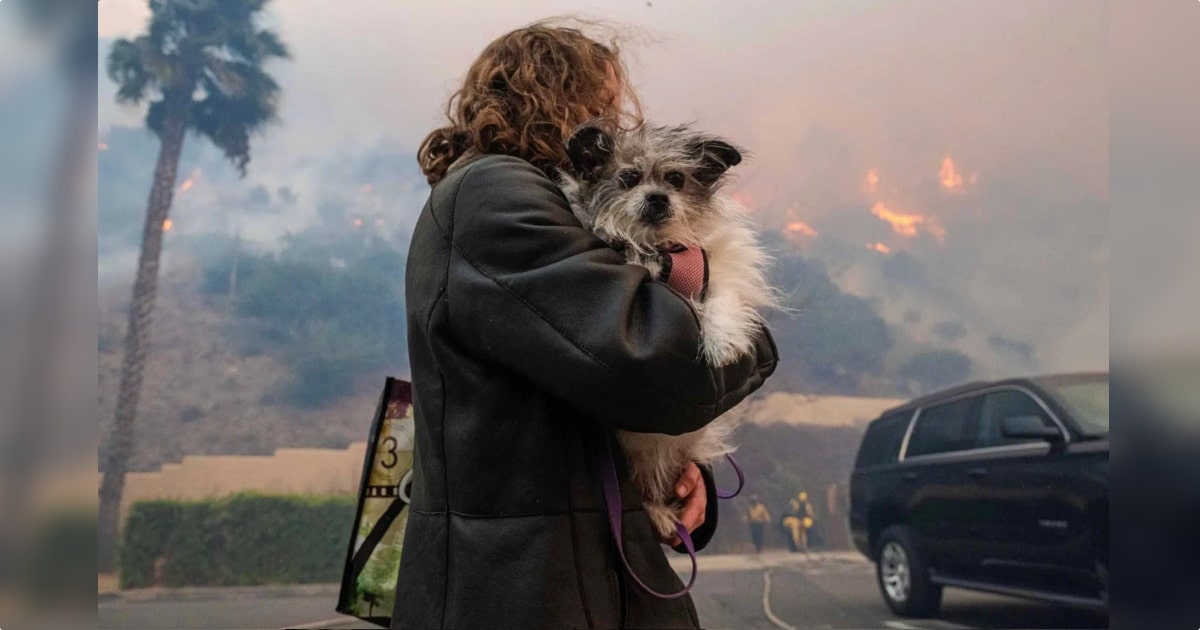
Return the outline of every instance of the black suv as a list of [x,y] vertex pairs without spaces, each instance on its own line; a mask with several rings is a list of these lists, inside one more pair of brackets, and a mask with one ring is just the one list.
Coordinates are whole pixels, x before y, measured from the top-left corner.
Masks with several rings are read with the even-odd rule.
[[1108,374],[1062,375],[969,384],[921,398],[885,412],[867,427],[851,476],[849,525],[855,546],[875,563],[881,595],[894,613],[907,616],[931,616],[939,610],[944,585],[1075,605],[1106,608],[1108,596]]

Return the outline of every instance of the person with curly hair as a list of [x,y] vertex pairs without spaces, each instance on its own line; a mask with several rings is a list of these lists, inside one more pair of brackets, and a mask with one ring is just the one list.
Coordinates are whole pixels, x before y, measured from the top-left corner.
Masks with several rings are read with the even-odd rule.
[[[570,165],[565,146],[575,127],[598,118],[627,129],[640,125],[642,116],[614,37],[603,43],[583,31],[591,26],[541,22],[504,34],[486,47],[448,103],[448,124],[428,134],[417,156],[432,191],[413,232],[406,274],[406,305],[416,433],[412,501],[395,595],[393,628],[562,628],[603,627],[695,628],[701,626],[691,597],[657,598],[633,583],[621,560],[608,522],[599,469],[608,448],[613,453],[623,507],[622,548],[631,568],[653,591],[676,592],[683,587],[660,547],[663,542],[683,551],[678,539],[660,540],[645,513],[613,435],[615,430],[678,435],[701,428],[760,387],[778,363],[775,345],[765,329],[757,336],[754,353],[721,368],[710,367],[699,357],[700,329],[695,311],[683,297],[622,256],[579,223],[553,176]],[[679,475],[680,518],[698,548],[709,542],[717,522],[712,470],[692,464]]]

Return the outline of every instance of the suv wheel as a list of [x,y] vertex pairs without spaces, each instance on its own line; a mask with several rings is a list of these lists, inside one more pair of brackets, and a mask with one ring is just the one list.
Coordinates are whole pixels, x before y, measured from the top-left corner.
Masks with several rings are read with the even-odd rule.
[[910,529],[901,525],[888,527],[880,534],[877,545],[876,573],[880,592],[891,610],[897,614],[908,617],[923,617],[935,615],[940,607],[942,597],[942,586],[930,583],[927,563],[915,543],[915,539]]

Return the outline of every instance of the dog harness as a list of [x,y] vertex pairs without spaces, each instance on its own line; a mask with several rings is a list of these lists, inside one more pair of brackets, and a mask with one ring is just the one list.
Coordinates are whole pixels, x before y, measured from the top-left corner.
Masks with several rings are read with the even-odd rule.
[[707,254],[702,248],[696,247],[687,248],[679,247],[668,251],[662,256],[663,270],[660,277],[670,286],[675,289],[686,297],[702,302],[706,296],[708,285],[708,265]]

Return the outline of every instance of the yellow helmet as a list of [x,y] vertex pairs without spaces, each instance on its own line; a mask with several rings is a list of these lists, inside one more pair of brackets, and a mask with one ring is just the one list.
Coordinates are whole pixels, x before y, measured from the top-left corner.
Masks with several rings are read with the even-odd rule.
[[813,525],[813,519],[810,517],[805,517],[803,520],[803,524],[805,528],[811,528]]
[[803,491],[801,491],[798,495],[799,500],[802,501],[807,501],[807,493]]

